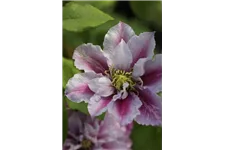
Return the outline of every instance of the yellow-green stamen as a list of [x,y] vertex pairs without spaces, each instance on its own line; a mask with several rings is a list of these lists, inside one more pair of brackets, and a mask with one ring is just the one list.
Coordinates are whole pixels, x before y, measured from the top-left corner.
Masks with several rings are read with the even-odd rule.
[[135,91],[135,88],[134,87],[136,83],[133,80],[132,76],[132,72],[126,72],[122,70],[116,70],[112,68],[110,71],[111,73],[112,80],[112,84],[116,89],[120,91],[121,90],[123,90],[123,84],[127,82],[129,85],[127,89],[127,90],[134,91]]
[[93,143],[89,140],[85,139],[81,142],[82,148],[89,150],[91,148],[92,144]]

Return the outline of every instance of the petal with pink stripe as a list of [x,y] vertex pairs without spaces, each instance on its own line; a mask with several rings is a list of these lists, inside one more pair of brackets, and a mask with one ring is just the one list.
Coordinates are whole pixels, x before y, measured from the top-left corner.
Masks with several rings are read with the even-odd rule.
[[133,36],[128,42],[129,50],[130,48],[133,58],[132,66],[141,58],[152,58],[152,57],[154,54],[154,50],[156,43],[155,45],[154,33],[156,32],[146,32],[142,33],[138,36]]
[[135,120],[140,124],[145,125],[160,126],[162,123],[162,104],[161,97],[157,95],[158,94],[152,92],[147,89],[141,91],[139,91],[139,95],[140,99],[142,102],[142,106],[139,108],[140,114],[136,116]]
[[118,69],[128,71],[130,68],[130,66],[132,62],[132,55],[130,50],[128,46],[123,39],[122,39],[120,43],[117,45],[113,51],[104,51],[104,55],[107,59],[108,66],[110,66],[116,69]]
[[143,82],[143,86],[156,93],[161,91],[162,89],[162,56],[161,54],[157,54],[156,56],[155,54],[154,60],[152,60],[149,58],[145,58],[139,59],[137,63],[134,66],[133,70],[133,74],[131,74],[135,77],[139,77],[140,75]]
[[66,86],[65,93],[65,94],[69,100],[73,101],[78,103],[83,101],[88,102],[90,98],[94,95],[94,92],[89,88],[88,84],[90,81],[90,80],[101,76],[100,74],[96,74],[92,72],[86,72],[88,73],[83,73],[75,74],[68,82]]
[[107,97],[102,97],[98,95],[93,95],[95,96],[92,96],[88,104],[88,110],[91,116],[96,116],[100,115],[107,110],[108,105],[112,99],[112,97],[111,96]]
[[124,40],[127,43],[132,36],[135,35],[135,34],[132,28],[128,25],[122,22],[119,22],[118,24],[109,29],[109,30],[105,36],[103,44],[104,48],[104,51],[110,51],[114,50],[114,48],[122,41],[120,40]]
[[92,44],[88,43],[89,44],[84,44],[76,48],[73,55],[73,59],[75,59],[75,65],[78,69],[83,70],[86,72],[90,72],[92,71],[96,73],[104,73],[104,71],[108,69],[106,58],[104,57],[100,46],[96,46]]
[[132,122],[135,117],[140,114],[139,109],[141,107],[142,103],[138,97],[134,94],[130,94],[124,99],[119,99],[115,101],[113,101],[109,104],[108,109],[109,113],[113,114],[117,121],[122,125],[126,125]]

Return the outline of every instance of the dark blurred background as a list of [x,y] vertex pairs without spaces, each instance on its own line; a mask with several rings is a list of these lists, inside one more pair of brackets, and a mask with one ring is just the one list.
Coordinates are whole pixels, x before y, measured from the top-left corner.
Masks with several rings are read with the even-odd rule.
[[[116,18],[127,23],[133,27],[134,31],[138,34],[145,31],[151,31],[155,30],[157,31],[155,37],[156,41],[156,53],[163,53],[163,80],[162,78],[163,84],[163,90],[162,94],[163,100],[162,113],[163,127],[162,146],[162,150],[169,150],[168,145],[168,85],[168,0],[162,0],[162,27],[159,33],[156,28],[146,21],[137,17],[136,16],[129,3],[129,0],[108,0],[114,2],[113,7],[105,8],[101,5],[96,5],[95,7],[99,7],[102,11],[107,13]],[[57,53],[56,60],[56,94],[57,112],[56,118],[57,122],[57,126],[56,130],[58,131],[62,129],[61,121],[62,123],[61,116],[61,105],[62,107],[61,99],[62,95],[61,90],[61,84],[62,77],[61,73],[62,67],[61,60],[61,56],[71,58],[71,54],[76,46],[80,45],[82,43],[93,43],[98,45],[102,45],[103,39],[105,34],[111,25],[111,24],[115,24],[114,22],[110,23],[106,23],[106,26],[101,26],[102,30],[97,29],[93,33],[93,30],[85,31],[84,35],[87,35],[91,37],[86,37],[82,39],[77,36],[74,37],[77,43],[70,45],[70,49],[65,49],[64,45],[71,42],[63,40],[62,25],[62,13],[61,9],[63,4],[71,0],[57,0],[56,17],[56,55]],[[57,150],[61,150],[61,145],[60,140],[61,139],[57,138],[58,144]],[[73,1],[80,2],[88,2],[92,0],[85,1],[77,0]],[[61,135],[56,136],[60,137]]]

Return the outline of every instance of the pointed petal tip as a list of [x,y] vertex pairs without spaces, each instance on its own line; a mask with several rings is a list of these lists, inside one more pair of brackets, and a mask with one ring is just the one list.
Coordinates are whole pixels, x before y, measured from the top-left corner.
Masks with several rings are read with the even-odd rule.
[[121,39],[118,45],[121,44],[125,44],[127,43],[123,40],[125,39]]
[[121,20],[120,19],[118,24],[125,23]]
[[123,25],[129,25],[125,23],[126,22],[121,21],[120,20],[118,24]]
[[113,50],[119,43],[122,38],[125,42],[128,42],[131,37],[135,35],[135,33],[131,27],[127,24],[121,21],[118,22],[118,23],[109,29],[105,36],[103,44],[104,50],[109,51]]

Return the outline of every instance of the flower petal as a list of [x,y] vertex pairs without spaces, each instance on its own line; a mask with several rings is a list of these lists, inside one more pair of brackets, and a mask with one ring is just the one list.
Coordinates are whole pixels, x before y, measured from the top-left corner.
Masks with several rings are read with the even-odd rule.
[[[114,114],[111,114],[107,112],[105,115],[103,122],[101,123],[101,127],[99,133],[99,137],[104,138],[106,138],[106,136],[113,137],[117,138],[120,137],[124,138],[129,137],[131,131],[133,127],[133,123],[131,123],[125,126],[121,126],[120,124],[113,115]],[[109,133],[108,131],[113,131]]]
[[[112,116],[114,115],[107,112],[105,115],[103,122],[101,123],[101,127],[99,132],[99,136],[98,136],[102,141],[102,139],[105,140],[110,140],[106,138],[112,138],[114,140],[118,137],[126,136],[123,134],[127,131],[123,129],[125,128],[125,126],[121,126],[114,116]],[[112,132],[107,132],[110,131]]]
[[75,136],[79,136],[77,135],[81,134],[81,132],[83,129],[83,122],[87,119],[86,115],[78,111],[70,110],[68,112],[68,132],[74,135]]
[[132,144],[130,139],[129,138],[130,134],[127,132],[130,132],[130,124],[129,127],[125,126],[121,126],[119,123],[112,114],[107,113],[106,112],[105,117],[100,126],[100,128],[98,138],[98,142],[101,146],[101,148],[106,149],[118,149],[125,150],[130,148]]
[[88,110],[90,114],[93,118],[93,116],[98,116],[100,115],[107,110],[107,106],[110,102],[112,99],[112,97],[102,97],[97,95],[93,95],[95,96],[92,96],[89,102],[88,106]]
[[88,102],[90,98],[94,95],[94,92],[89,89],[88,84],[90,80],[101,76],[100,74],[96,74],[92,72],[86,72],[88,73],[83,73],[75,74],[68,82],[66,86],[65,93],[65,94],[69,100],[73,101],[78,103],[83,101]]
[[142,33],[138,36],[134,36],[128,41],[128,45],[132,53],[133,59],[132,66],[141,58],[152,58],[152,57],[154,54],[154,50],[156,43],[155,45],[154,33],[156,32],[146,32]]
[[103,97],[106,97],[111,95],[111,93],[112,95],[114,91],[114,87],[113,87],[110,79],[104,76],[105,77],[96,78],[91,80],[88,85],[91,90],[97,94]]
[[83,126],[83,122],[85,122],[87,118],[88,117],[84,114],[78,111],[70,110],[68,110],[68,131],[67,137],[63,145],[63,150],[68,150],[72,149],[77,150],[81,147],[80,142],[82,139],[81,133],[82,135],[83,133],[84,128]]
[[123,39],[122,39],[120,43],[117,45],[113,51],[104,52],[105,57],[107,57],[108,61],[107,60],[108,66],[111,66],[116,69],[127,70],[131,69],[130,68],[130,64],[132,63],[132,55],[130,51],[128,46]]
[[83,70],[86,72],[94,71],[96,73],[104,73],[104,71],[108,69],[106,58],[104,57],[100,46],[96,46],[90,43],[86,44],[84,44],[76,48],[73,55],[73,59],[75,59],[75,65],[78,69]]
[[135,34],[132,28],[128,25],[122,22],[119,22],[118,24],[109,29],[109,30],[105,36],[103,44],[104,48],[104,51],[110,51],[114,50],[114,48],[122,41],[120,40],[124,40],[127,43],[132,36],[135,35]]
[[[97,138],[96,138],[98,134],[99,129],[99,125],[97,120],[94,119],[92,123],[92,124],[86,123],[84,123],[84,129],[85,127],[84,132],[84,136],[88,139],[92,141],[93,143],[97,143]],[[97,125],[98,126],[93,126],[93,124],[93,123]]]
[[160,54],[156,54],[154,60],[152,60],[148,58],[139,59],[137,63],[134,66],[133,70],[133,74],[131,74],[135,77],[139,77],[140,75],[143,82],[143,86],[148,88],[150,90],[156,92],[158,92],[162,90],[162,55]]
[[129,94],[125,99],[119,99],[114,102],[113,100],[109,105],[108,110],[109,113],[113,114],[117,121],[122,125],[126,125],[132,122],[135,117],[140,113],[138,109],[140,108],[142,104],[140,100],[137,96],[133,94]]
[[82,146],[83,145],[76,143],[76,144],[72,141],[74,140],[68,139],[66,139],[63,145],[63,150],[72,150],[70,149],[75,150],[79,150]]
[[134,125],[133,126],[133,122],[131,122],[131,123],[125,126],[126,133],[129,137],[131,133]]
[[139,92],[139,96],[142,102],[142,106],[139,108],[140,114],[134,119],[140,124],[145,125],[160,126],[162,123],[162,106],[161,97],[147,89],[146,89]]

